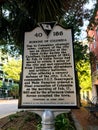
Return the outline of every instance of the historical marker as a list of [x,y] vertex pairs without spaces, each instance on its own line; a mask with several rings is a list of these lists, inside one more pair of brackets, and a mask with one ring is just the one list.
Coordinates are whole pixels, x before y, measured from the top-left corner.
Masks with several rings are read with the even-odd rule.
[[77,105],[76,89],[75,76],[74,62],[73,49],[72,33],[72,29],[66,29],[58,25],[54,22],[50,22],[52,23],[40,23],[38,27],[36,27],[33,31],[25,33],[23,62],[22,83],[21,96],[20,100],[19,107],[26,108],[24,107],[31,108],[61,108],[76,107]]

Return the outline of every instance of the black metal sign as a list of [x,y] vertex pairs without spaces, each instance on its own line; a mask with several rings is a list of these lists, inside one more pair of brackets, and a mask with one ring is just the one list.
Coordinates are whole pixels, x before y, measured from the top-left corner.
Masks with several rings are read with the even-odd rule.
[[24,48],[23,66],[22,79],[22,86],[20,99],[19,103],[19,107],[26,108],[65,108],[76,107],[77,105],[76,87],[75,78],[74,60],[73,51],[72,30],[71,28],[67,29],[64,28],[54,22],[49,22],[51,23],[42,23],[38,24],[41,26],[36,27],[33,31],[25,33]]

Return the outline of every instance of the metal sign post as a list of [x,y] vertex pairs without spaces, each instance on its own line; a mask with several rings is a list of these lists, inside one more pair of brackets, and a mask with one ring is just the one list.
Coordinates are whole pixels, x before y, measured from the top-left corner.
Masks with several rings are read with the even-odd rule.
[[53,111],[49,110],[45,110],[42,115],[42,130],[55,130],[55,119]]

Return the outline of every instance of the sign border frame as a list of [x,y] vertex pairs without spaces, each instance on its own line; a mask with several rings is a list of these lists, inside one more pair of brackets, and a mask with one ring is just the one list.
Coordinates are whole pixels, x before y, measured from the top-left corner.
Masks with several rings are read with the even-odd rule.
[[[74,64],[73,62],[74,66],[73,65],[74,69],[74,74],[76,89],[75,87],[76,91],[76,105],[70,105],[66,106],[66,104],[64,107],[64,103],[61,107],[58,103],[57,106],[55,103],[55,106],[52,106],[52,104],[47,105],[49,104],[43,104],[45,105],[41,104],[37,105],[38,104],[33,105],[35,104],[29,105],[24,105],[20,104],[22,103],[22,82],[23,70],[24,56],[24,44],[25,44],[23,41],[23,47],[22,60],[23,58],[22,63],[22,73],[20,75],[20,82],[19,87],[20,85],[19,90],[19,95],[18,104],[18,108],[23,109],[23,108],[26,109],[44,109],[42,108],[49,109],[75,109],[80,108],[80,92],[78,79],[77,72],[75,69],[75,53],[74,55],[75,51],[74,46],[73,40],[74,42],[74,34],[73,27],[68,27],[66,28],[57,23],[56,25],[57,25],[63,28],[64,29],[71,29],[72,39],[72,46],[73,56],[73,60]],[[30,32],[34,30],[36,28],[40,26],[36,26],[33,30],[29,31]],[[41,22],[44,23],[48,23],[46,22]],[[50,23],[52,22],[47,22]]]

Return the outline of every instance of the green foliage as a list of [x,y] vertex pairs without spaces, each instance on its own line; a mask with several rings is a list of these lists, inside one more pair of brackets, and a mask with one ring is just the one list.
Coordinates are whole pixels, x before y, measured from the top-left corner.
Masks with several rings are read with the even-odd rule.
[[83,45],[83,43],[78,41],[75,41],[74,43],[74,47],[75,61],[76,65],[78,62],[82,60],[87,61],[89,60],[89,54],[87,52],[88,46],[87,45]]
[[3,83],[0,79],[0,89],[3,85]]
[[25,117],[24,121],[25,123],[31,121],[32,121],[32,116],[29,115]]
[[10,92],[10,96],[13,96],[15,99],[18,98],[19,94],[19,84],[15,84],[11,87]]
[[22,62],[21,59],[17,60],[16,60],[13,58],[11,59],[5,64],[4,65],[3,69],[6,75],[6,78],[10,78],[14,80],[15,81],[19,81],[20,77],[21,70],[21,66]]
[[41,130],[42,126],[42,124],[38,124],[37,126],[37,130]]
[[15,114],[13,114],[9,116],[9,120],[12,121],[16,118],[20,117],[19,116],[17,113]]
[[28,110],[27,115],[24,119],[24,123],[28,122],[33,120],[33,118],[36,118],[36,114],[32,112],[29,111]]
[[78,71],[79,87],[80,86],[82,90],[90,90],[92,85],[91,80],[91,75],[90,62],[88,61],[85,62],[85,60],[81,60],[77,63],[76,67]]
[[55,120],[56,123],[55,124],[56,129],[54,130],[66,130],[64,129],[69,130],[75,130],[75,128],[72,122],[71,123],[72,119],[71,120],[70,122],[68,115],[65,113],[62,114],[58,115]]

